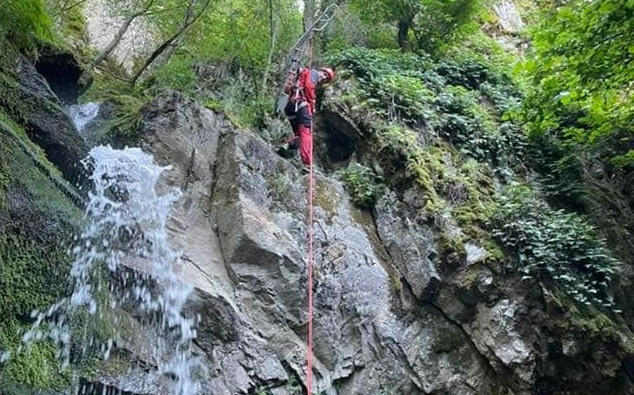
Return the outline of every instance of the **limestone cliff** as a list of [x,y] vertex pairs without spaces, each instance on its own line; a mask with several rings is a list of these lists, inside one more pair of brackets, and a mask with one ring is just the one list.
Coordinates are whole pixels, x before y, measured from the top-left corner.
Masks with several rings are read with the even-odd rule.
[[[435,196],[406,169],[401,153],[373,144],[373,116],[345,97],[356,80],[351,76],[330,89],[316,124],[317,151],[322,170],[315,174],[315,387],[319,394],[474,394],[627,394],[632,392],[632,334],[618,314],[573,302],[569,296],[538,281],[523,281],[521,273],[509,269],[508,261],[484,234],[468,233],[440,211],[431,214]],[[172,247],[181,253],[179,269],[183,279],[194,286],[186,312],[197,319],[198,334],[193,345],[199,363],[200,394],[267,394],[286,395],[302,393],[305,371],[307,308],[307,176],[300,173],[293,161],[279,157],[269,143],[252,131],[238,129],[222,115],[172,91],[156,98],[142,110],[141,148],[152,153],[160,164],[173,166],[164,175],[159,189],[177,187],[184,193],[173,208],[168,226]],[[16,167],[2,155],[2,229],[36,242],[35,246],[54,245],[66,210],[74,212],[69,202],[46,208],[59,215],[46,221],[48,211],[20,217],[38,204],[41,191],[29,189],[48,177],[33,168],[38,179],[21,178],[22,170],[36,166],[24,146],[36,147],[25,135],[3,126],[3,149],[21,163]],[[133,335],[115,346],[114,356],[82,376],[95,394],[105,389],[135,394],[164,393],[163,378],[155,373],[156,364],[144,352],[154,346],[151,330],[136,322]],[[391,180],[370,209],[357,207],[335,170],[356,161],[375,167]],[[50,159],[69,177],[76,177],[75,164],[85,149],[66,129],[54,138],[35,128],[31,137],[42,144]],[[2,284],[30,276],[30,263],[15,258],[3,240]],[[455,166],[448,153],[429,166]],[[61,182],[44,181],[53,189],[45,195],[60,196]],[[460,184],[443,191],[461,202]],[[38,107],[29,125],[39,125],[43,110]],[[6,269],[20,264],[17,276],[6,277]],[[64,118],[54,105],[45,107],[59,118]],[[41,90],[47,85],[37,77],[31,80]],[[13,313],[28,321],[28,309]],[[38,155],[37,159],[49,168],[48,160]],[[62,138],[75,142],[72,151]]]
[[[416,215],[416,185],[405,191],[385,193],[371,213],[354,207],[341,182],[326,172],[316,174],[315,217],[316,294],[315,299],[315,347],[317,388],[327,394],[387,393],[392,394],[517,394],[552,393],[553,381],[564,380],[572,393],[626,393],[630,330],[597,311],[593,318],[583,318],[573,305],[565,306],[559,298],[523,283],[519,275],[506,272],[499,262],[484,258],[473,240],[460,248],[457,256],[440,250],[435,226]],[[223,117],[174,93],[159,98],[146,109],[145,141],[161,163],[175,165],[165,178],[165,185],[177,186],[185,192],[173,214],[171,231],[175,248],[183,251],[183,274],[196,288],[191,309],[202,313],[197,344],[210,372],[204,380],[209,393],[222,394],[250,393],[266,388],[277,394],[297,393],[292,387],[305,378],[304,365],[306,321],[306,177],[286,160],[276,155],[270,146],[254,133],[234,129]]]

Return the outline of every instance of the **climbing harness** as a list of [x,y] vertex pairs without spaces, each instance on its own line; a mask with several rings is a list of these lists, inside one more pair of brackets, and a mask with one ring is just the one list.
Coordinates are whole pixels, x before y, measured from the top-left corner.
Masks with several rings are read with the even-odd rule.
[[[335,17],[335,13],[338,9],[337,4],[331,4],[323,10],[311,25],[294,44],[291,49],[289,55],[282,64],[280,71],[285,77],[294,74],[295,76],[293,84],[297,83],[297,79],[301,65],[300,61],[304,57],[307,47],[307,43],[312,40],[314,32],[322,32]],[[277,96],[274,112],[277,115],[283,114],[286,105],[289,99],[289,95],[285,90],[287,80],[285,80]]]

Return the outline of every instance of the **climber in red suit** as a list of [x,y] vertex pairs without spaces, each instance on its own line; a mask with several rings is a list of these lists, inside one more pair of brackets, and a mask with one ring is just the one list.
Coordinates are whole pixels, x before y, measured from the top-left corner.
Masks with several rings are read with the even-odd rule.
[[301,159],[304,165],[311,166],[312,139],[311,137],[312,117],[315,111],[315,103],[316,99],[315,88],[322,84],[331,82],[334,77],[334,71],[330,68],[313,69],[301,68],[297,79],[293,73],[288,77],[284,91],[289,95],[289,99],[285,109],[285,114],[289,120],[293,133],[286,143],[280,150],[282,151],[295,150],[299,149]]

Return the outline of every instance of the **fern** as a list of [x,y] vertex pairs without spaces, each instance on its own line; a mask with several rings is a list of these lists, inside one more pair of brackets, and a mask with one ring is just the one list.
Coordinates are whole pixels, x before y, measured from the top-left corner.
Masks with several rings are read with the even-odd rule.
[[52,21],[47,12],[42,0],[0,0],[0,34],[22,48],[32,49],[39,42],[53,43]]

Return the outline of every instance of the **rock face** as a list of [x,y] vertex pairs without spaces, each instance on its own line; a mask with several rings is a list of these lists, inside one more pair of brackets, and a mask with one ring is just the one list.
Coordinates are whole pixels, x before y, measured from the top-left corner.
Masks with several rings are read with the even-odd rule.
[[[412,215],[411,203],[388,192],[371,213],[353,207],[340,181],[319,173],[315,176],[314,389],[322,394],[450,394],[454,395],[533,394],[554,394],[552,382],[560,373],[570,380],[570,394],[585,394],[588,388],[615,391],[617,379],[625,383],[622,391],[629,391],[628,364],[601,365],[610,349],[618,361],[627,355],[621,340],[580,339],[579,333],[569,332],[567,342],[561,343],[564,312],[548,315],[551,304],[532,298],[519,279],[505,278],[503,273],[462,252],[449,261],[438,253],[433,227]],[[237,131],[221,116],[175,93],[162,96],[144,110],[146,149],[153,151],[159,163],[173,165],[162,180],[162,188],[178,186],[184,193],[173,211],[169,226],[173,248],[182,252],[181,276],[196,287],[189,304],[190,314],[199,316],[196,352],[200,357],[202,393],[226,395],[264,393],[280,395],[301,393],[306,377],[305,367],[307,318],[307,175],[301,175],[292,163],[276,155],[267,143],[248,131]],[[565,369],[571,358],[584,359],[585,365]],[[147,393],[141,388],[127,387],[126,392]]]
[[78,134],[70,118],[63,108],[59,99],[53,92],[44,78],[26,58],[18,56],[14,65],[14,69],[7,72],[15,74],[18,85],[12,87],[13,92],[8,92],[7,96],[12,97],[19,104],[14,110],[16,119],[22,119],[30,138],[42,148],[51,162],[57,166],[68,180],[76,182],[82,178],[82,168],[79,161],[87,155],[87,147],[83,140]]

